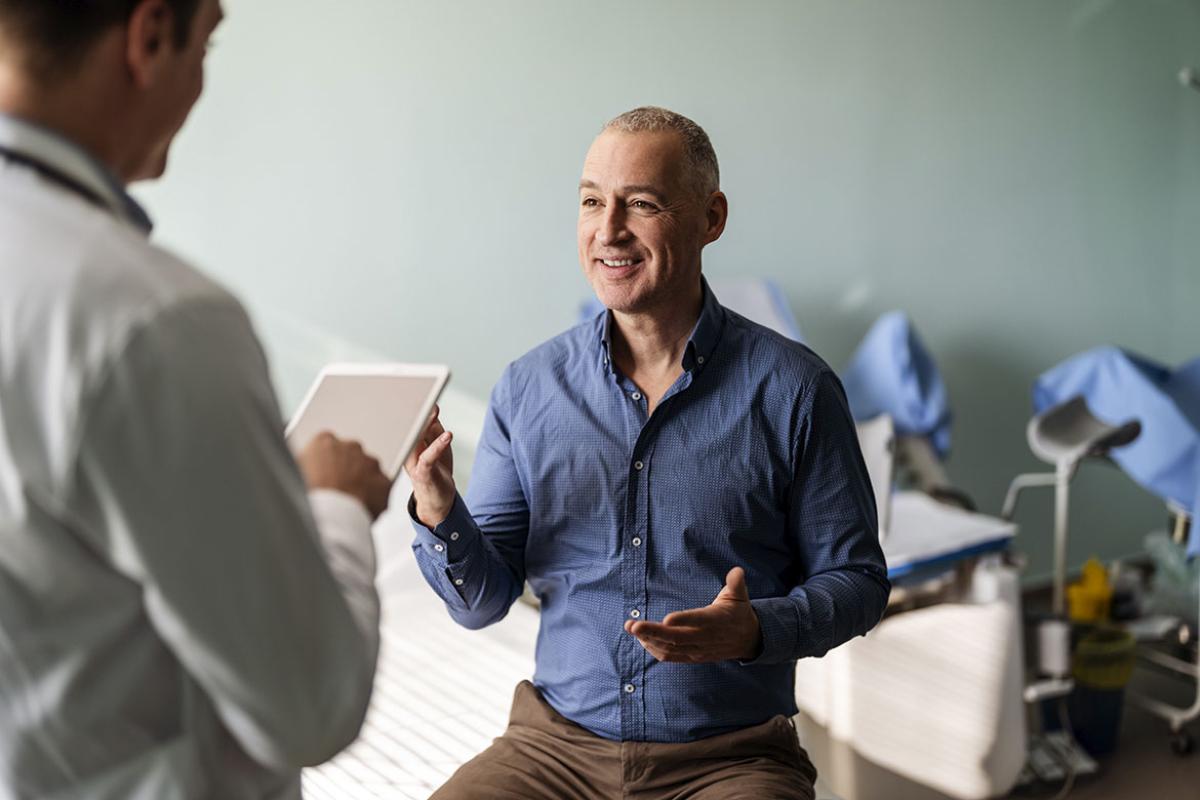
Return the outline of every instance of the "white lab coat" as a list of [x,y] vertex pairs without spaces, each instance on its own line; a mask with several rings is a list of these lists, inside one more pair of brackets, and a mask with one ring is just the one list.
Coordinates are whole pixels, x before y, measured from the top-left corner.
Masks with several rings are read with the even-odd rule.
[[242,308],[225,290],[147,240],[134,205],[97,164],[64,140],[10,118],[0,117],[0,146],[34,157],[88,191],[74,191],[25,164],[0,158],[0,800],[94,798],[298,798],[300,766],[326,760],[356,737],[369,700],[378,648],[379,609],[369,518],[360,503],[335,492],[307,493],[286,442],[263,354]]

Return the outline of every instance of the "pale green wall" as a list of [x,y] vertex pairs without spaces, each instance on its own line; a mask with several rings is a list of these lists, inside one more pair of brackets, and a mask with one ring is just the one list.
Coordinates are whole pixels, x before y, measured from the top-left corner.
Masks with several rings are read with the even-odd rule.
[[[577,303],[588,291],[577,268],[574,243],[575,183],[588,141],[606,117],[651,102],[683,111],[707,127],[717,148],[732,212],[726,236],[705,254],[711,274],[772,276],[782,284],[811,343],[837,367],[877,314],[893,307],[910,312],[944,370],[958,416],[951,472],[986,508],[996,510],[1010,475],[1036,465],[1022,439],[1031,382],[1040,371],[1082,348],[1111,341],[1172,362],[1200,353],[1200,95],[1181,89],[1174,77],[1180,65],[1200,63],[1200,0],[831,0],[827,2],[658,2],[323,0],[225,0],[230,17],[211,58],[209,91],[177,145],[169,181],[141,192],[160,221],[159,236],[234,287],[256,311],[292,316],[314,331],[401,359],[449,361],[459,387],[484,396],[506,362],[572,323]],[[1143,532],[1160,523],[1160,506],[1114,471],[1095,467],[1080,475],[1073,557],[1134,551]],[[1034,575],[1047,572],[1049,502],[1036,502],[1020,515]],[[268,325],[271,349],[282,359],[298,345]]]

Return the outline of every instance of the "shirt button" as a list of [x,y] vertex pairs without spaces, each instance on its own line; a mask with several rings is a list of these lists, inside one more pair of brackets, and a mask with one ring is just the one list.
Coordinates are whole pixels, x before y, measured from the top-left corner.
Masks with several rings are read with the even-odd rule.
[[630,616],[635,619],[640,618],[641,614],[640,609],[634,609],[630,612]]
[[640,547],[642,543],[642,539],[639,537],[634,537],[632,540],[632,545],[635,547]]
[[640,471],[642,470],[644,466],[643,462],[639,460],[640,461],[635,461],[634,466],[635,470]]
[[452,532],[449,537],[452,541],[456,541],[460,538],[460,534],[457,532]]
[[639,401],[642,399],[642,395],[638,392],[634,391],[631,396],[634,401]]
[[434,547],[435,551],[440,553],[444,551],[445,549],[444,545],[440,543],[438,543],[434,545]]
[[454,585],[457,586],[462,586],[464,582],[464,580],[460,578],[458,578],[454,580]]
[[637,690],[633,684],[627,684],[623,687],[625,692],[631,694]]

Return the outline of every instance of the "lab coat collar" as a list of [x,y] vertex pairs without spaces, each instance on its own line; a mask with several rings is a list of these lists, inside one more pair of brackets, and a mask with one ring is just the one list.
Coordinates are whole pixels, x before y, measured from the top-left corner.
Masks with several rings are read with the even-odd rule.
[[111,171],[74,142],[50,130],[10,115],[0,114],[0,149],[11,151],[59,175],[67,181],[74,183],[102,204],[104,208],[148,235],[152,229],[152,222],[145,211],[128,193]]

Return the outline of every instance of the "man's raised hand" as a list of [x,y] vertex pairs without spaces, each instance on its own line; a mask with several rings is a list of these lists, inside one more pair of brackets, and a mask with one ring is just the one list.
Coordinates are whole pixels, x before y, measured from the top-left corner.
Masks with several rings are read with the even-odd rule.
[[439,525],[448,517],[456,498],[456,489],[453,477],[453,458],[451,446],[453,435],[442,426],[439,418],[440,408],[435,406],[426,428],[418,439],[405,465],[412,484],[417,518],[422,524],[431,529]]

